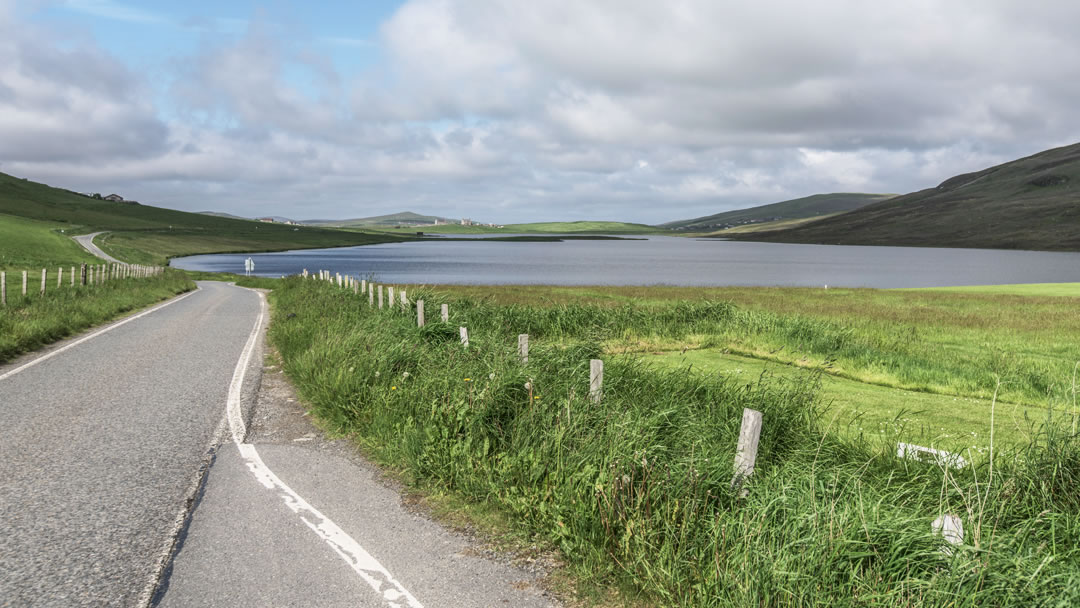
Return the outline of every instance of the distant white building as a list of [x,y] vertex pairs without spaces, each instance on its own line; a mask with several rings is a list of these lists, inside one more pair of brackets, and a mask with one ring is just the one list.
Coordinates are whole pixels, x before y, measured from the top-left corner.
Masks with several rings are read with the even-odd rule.
[[462,218],[461,221],[461,225],[465,226],[469,226],[473,225],[473,223],[471,219],[467,218]]

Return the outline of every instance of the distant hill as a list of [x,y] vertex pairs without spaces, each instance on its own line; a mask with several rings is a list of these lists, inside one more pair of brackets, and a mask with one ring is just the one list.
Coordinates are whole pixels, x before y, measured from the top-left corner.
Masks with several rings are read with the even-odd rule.
[[843,193],[830,193],[809,196],[760,206],[730,211],[692,219],[669,222],[659,226],[673,230],[700,232],[711,232],[749,224],[815,217],[848,211],[885,200],[895,195],[887,194]]
[[252,218],[247,218],[223,212],[205,211],[201,211],[196,213],[198,213],[209,216],[226,218],[242,220],[249,220]]
[[449,223],[457,223],[459,220],[427,215],[423,215],[407,211],[386,215],[340,220],[304,220],[302,224],[323,226],[342,227],[383,227],[433,225],[437,219],[440,224]]
[[1080,250],[1080,147],[1079,143],[1050,150],[976,172],[959,175],[946,180],[936,187],[897,197],[852,211],[786,229],[731,236],[749,240],[809,243],[959,247],[1052,250]]

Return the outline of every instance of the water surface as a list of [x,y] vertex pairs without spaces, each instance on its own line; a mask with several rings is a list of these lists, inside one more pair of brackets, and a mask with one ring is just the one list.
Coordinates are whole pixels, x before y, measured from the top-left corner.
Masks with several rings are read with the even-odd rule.
[[831,286],[887,288],[1026,283],[1080,282],[1080,253],[997,250],[785,244],[653,236],[635,240],[579,240],[559,242],[504,242],[480,238],[463,241],[430,240],[353,247],[256,254],[212,254],[173,259],[172,265],[183,269],[243,273],[245,258],[253,257],[257,275],[273,277],[323,269],[361,277],[373,276],[385,283],[436,284],[668,285],[681,286]]

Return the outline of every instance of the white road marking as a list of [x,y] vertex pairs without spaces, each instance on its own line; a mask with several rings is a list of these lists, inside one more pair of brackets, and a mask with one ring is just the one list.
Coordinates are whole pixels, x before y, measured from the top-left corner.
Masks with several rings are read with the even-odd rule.
[[44,355],[39,357],[1,375],[0,380],[1,381],[83,343],[87,341],[130,322],[157,311],[165,307],[175,303],[195,293],[198,289],[166,302],[148,310],[128,318],[104,328]]
[[384,599],[390,608],[424,608],[385,568],[352,537],[290,488],[265,465],[253,444],[244,443],[246,432],[240,405],[244,377],[254,351],[265,314],[265,298],[262,292],[257,292],[260,299],[260,312],[235,369],[227,400],[227,418],[233,441],[252,474],[266,488],[275,491],[289,509],[296,513],[305,524],[326,543],[377,593]]

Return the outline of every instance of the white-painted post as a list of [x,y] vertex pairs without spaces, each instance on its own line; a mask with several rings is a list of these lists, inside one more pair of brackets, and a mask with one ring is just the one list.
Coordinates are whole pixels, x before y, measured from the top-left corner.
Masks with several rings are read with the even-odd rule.
[[441,319],[444,323],[449,321],[449,309],[448,304],[441,304]]
[[424,301],[421,299],[416,301],[417,309],[417,321],[418,327],[424,327],[425,323],[424,308]]
[[383,285],[379,285],[378,292],[378,308],[381,310],[383,307],[384,298],[383,295]]
[[57,282],[57,288],[59,289],[62,285],[62,267],[58,267]]
[[387,288],[388,294],[388,307],[393,308],[395,304],[395,291],[393,285]]
[[409,308],[409,302],[406,295],[406,292],[403,288],[400,292],[400,303],[402,311],[408,312]]
[[[762,423],[762,413],[745,407],[743,415],[734,463],[734,476],[732,482],[732,488],[739,488],[743,483],[753,472],[755,465]],[[740,495],[745,496],[745,489]]]
[[591,359],[590,365],[589,398],[592,403],[597,404],[601,402],[602,398],[603,373],[604,365],[602,360],[598,359]]
[[366,279],[362,279],[360,282],[360,286],[361,294],[362,294],[366,293],[367,289],[367,284]]
[[355,295],[359,295],[359,283],[354,280],[352,282],[352,286],[354,294]]
[[40,295],[44,296],[46,292],[46,281],[47,273],[45,267],[42,270],[41,278]]
[[369,307],[372,307],[374,304],[374,290],[373,286],[368,290],[369,302]]
[[0,270],[0,305],[6,306],[6,272]]
[[71,266],[70,269],[70,286],[73,287],[75,286],[75,266]]
[[953,554],[953,547],[963,544],[964,534],[962,521],[959,516],[951,514],[944,514],[932,522],[932,533],[943,537],[949,546],[942,547],[942,552],[948,555]]
[[469,340],[468,331],[466,327],[462,326],[459,328],[460,338],[461,342],[464,347],[469,347]]
[[520,334],[518,337],[518,352],[523,364],[528,364],[529,348],[529,339],[528,334]]
[[22,295],[24,298],[27,294],[27,271],[23,270],[22,273]]

